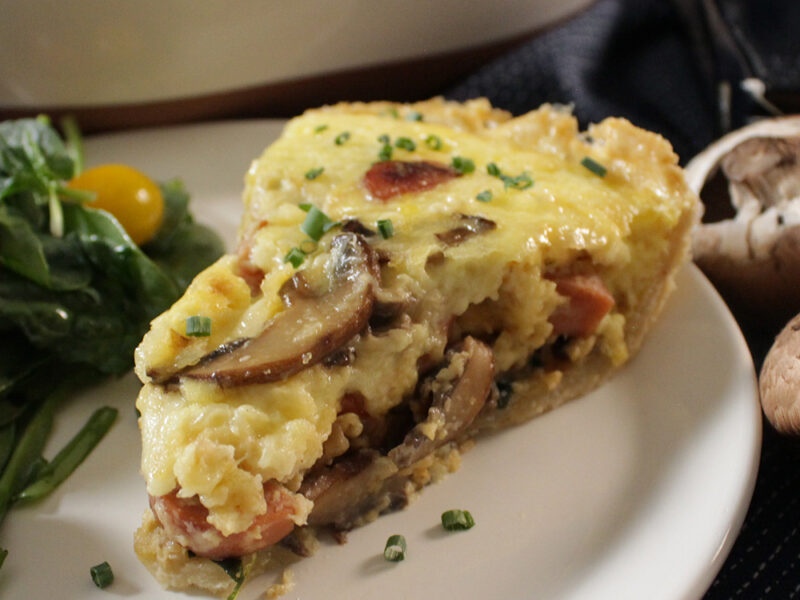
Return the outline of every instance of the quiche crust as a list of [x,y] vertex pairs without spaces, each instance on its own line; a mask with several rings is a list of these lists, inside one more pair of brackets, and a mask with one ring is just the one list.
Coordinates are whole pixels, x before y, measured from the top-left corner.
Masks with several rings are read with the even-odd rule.
[[[459,453],[479,432],[522,423],[596,387],[636,353],[673,287],[674,272],[687,260],[689,234],[698,217],[698,201],[686,185],[669,142],[622,119],[608,119],[582,133],[567,108],[546,105],[516,119],[480,99],[461,104],[437,98],[416,104],[370,103],[341,104],[312,110],[288,123],[282,137],[255,160],[247,173],[238,248],[199,275],[179,301],[153,323],[136,353],[136,370],[144,385],[137,401],[143,444],[142,470],[154,507],[168,497],[178,515],[190,505],[204,512],[203,534],[226,551],[270,512],[274,502],[264,490],[278,487],[293,531],[283,542],[240,554],[256,557],[256,569],[287,562],[287,547],[303,555],[313,552],[312,534],[321,528],[341,532],[408,503],[421,488],[457,467]],[[196,553],[192,532],[169,530],[149,510],[134,542],[139,557],[164,586],[223,593],[231,586],[221,569]],[[212,335],[202,338],[186,337],[184,321],[195,314],[212,318]],[[308,234],[311,212],[318,211],[327,229]]]

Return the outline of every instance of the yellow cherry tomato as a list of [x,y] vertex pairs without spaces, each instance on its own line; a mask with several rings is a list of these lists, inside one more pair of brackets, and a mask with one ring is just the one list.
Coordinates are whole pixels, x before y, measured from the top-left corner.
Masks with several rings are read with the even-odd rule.
[[87,203],[89,207],[102,209],[114,215],[135,243],[141,245],[152,239],[161,225],[164,209],[164,200],[159,186],[148,177],[139,171],[128,166],[119,164],[109,164],[88,169],[67,183],[70,188],[94,192],[96,196],[94,201]]

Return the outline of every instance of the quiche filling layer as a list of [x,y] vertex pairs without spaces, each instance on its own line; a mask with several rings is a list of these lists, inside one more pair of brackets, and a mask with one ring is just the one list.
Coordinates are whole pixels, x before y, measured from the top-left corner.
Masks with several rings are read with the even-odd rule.
[[[435,100],[410,106],[381,103],[333,106],[311,111],[289,122],[282,136],[253,163],[246,177],[245,208],[238,249],[201,273],[178,302],[156,320],[137,351],[137,373],[145,384],[137,401],[143,445],[142,468],[155,517],[170,537],[199,555],[217,559],[256,551],[285,538],[295,527],[308,524],[344,530],[399,502],[416,467],[482,428],[522,421],[576,394],[557,391],[593,364],[592,386],[634,352],[674,270],[684,257],[685,237],[697,207],[667,142],[620,119],[609,119],[581,134],[569,112],[548,106],[516,119],[480,100],[459,104]],[[187,318],[209,317],[212,331],[205,337],[186,336]]]

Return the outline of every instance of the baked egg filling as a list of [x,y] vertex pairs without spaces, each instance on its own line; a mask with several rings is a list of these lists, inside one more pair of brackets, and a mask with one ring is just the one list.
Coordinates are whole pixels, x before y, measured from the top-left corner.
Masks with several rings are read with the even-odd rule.
[[[347,528],[375,506],[370,496],[437,450],[484,427],[523,420],[556,404],[514,410],[563,385],[564,377],[590,359],[613,369],[624,363],[639,344],[639,330],[660,305],[653,297],[684,257],[683,234],[695,219],[696,206],[668,142],[621,119],[608,119],[582,133],[569,111],[551,105],[515,119],[479,100],[458,104],[435,100],[410,106],[383,103],[340,105],[310,111],[288,123],[281,137],[253,162],[246,176],[239,247],[200,274],[172,309],[156,318],[136,353],[136,370],[144,385],[137,401],[142,437],[142,470],[150,496],[194,504],[210,527],[212,542],[196,542],[183,530],[180,543],[205,556],[218,556],[217,539],[247,532],[277,504],[285,522]],[[186,320],[196,315],[211,319],[210,336],[187,336]]]

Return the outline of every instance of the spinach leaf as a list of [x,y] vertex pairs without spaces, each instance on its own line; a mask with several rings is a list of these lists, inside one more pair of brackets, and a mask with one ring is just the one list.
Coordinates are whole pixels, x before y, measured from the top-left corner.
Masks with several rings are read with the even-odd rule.
[[174,180],[161,185],[165,203],[165,214],[162,225],[153,240],[144,247],[145,251],[172,279],[179,289],[184,290],[196,275],[224,253],[224,245],[220,237],[211,229],[195,222],[188,210],[189,196],[180,180]]
[[[0,357],[0,491],[0,521],[19,488],[49,464],[41,455],[56,404],[79,387],[112,374],[120,374],[132,367],[134,350],[152,319],[171,306],[194,276],[223,252],[222,242],[214,232],[194,222],[188,209],[189,197],[180,181],[164,183],[165,215],[156,237],[143,249],[136,246],[112,214],[80,204],[92,193],[69,189],[66,184],[82,167],[81,141],[76,126],[68,131],[69,143],[65,144],[45,118],[0,122]],[[58,482],[67,471],[51,465],[53,472],[59,471]],[[70,451],[70,465],[78,463],[71,458],[83,455]],[[237,589],[247,574],[242,571]]]
[[[38,366],[48,359],[39,351],[29,343],[22,333],[14,329],[0,333],[0,355],[3,359],[0,363],[0,398],[2,398]],[[10,407],[4,407],[0,400],[0,427],[4,422],[3,417],[12,412]]]
[[89,285],[92,279],[92,266],[84,254],[81,242],[77,236],[69,235],[59,238],[40,234],[39,239],[45,255],[49,272],[49,281],[47,287],[54,290],[79,290]]
[[0,262],[8,268],[19,274],[45,286],[49,284],[49,269],[41,242],[26,218],[18,213],[12,206],[0,204]]
[[[68,203],[64,208],[66,234],[60,242],[62,250],[75,254],[75,264],[81,259],[92,268],[90,280],[77,289],[56,289],[45,287],[11,272],[0,278],[0,316],[24,332],[27,339],[43,352],[51,353],[66,363],[87,363],[106,373],[120,373],[130,368],[134,350],[150,320],[168,308],[178,298],[179,290],[172,280],[132,242],[114,219],[105,212]],[[74,282],[78,282],[77,269],[72,272]]]
[[74,174],[74,163],[58,133],[50,126],[46,119],[22,119],[14,121],[7,121],[0,123],[0,171],[25,177],[32,175],[45,176],[55,180],[70,180]]
[[163,254],[169,252],[170,242],[173,236],[182,225],[193,221],[188,209],[189,203],[189,195],[183,183],[176,179],[164,183],[160,186],[164,202],[164,212],[161,225],[154,238],[145,245],[144,250],[148,255],[157,254]]
[[180,290],[168,276],[135,245],[116,219],[104,211],[73,204],[64,205],[65,229],[68,234],[74,232],[82,242],[84,251],[97,269],[104,271],[106,275],[114,275],[117,281],[108,281],[111,286],[115,284],[131,292],[145,315],[147,322],[168,308],[178,297]]

